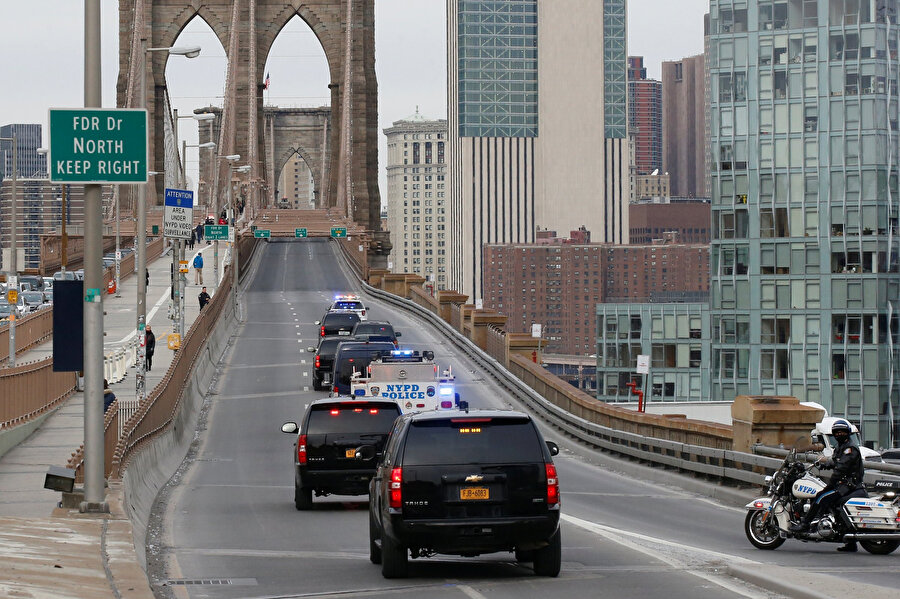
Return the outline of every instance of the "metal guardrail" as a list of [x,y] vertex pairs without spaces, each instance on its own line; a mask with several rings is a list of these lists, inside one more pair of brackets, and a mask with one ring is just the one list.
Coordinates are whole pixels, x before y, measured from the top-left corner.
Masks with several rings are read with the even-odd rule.
[[[870,483],[874,483],[876,479],[880,480],[886,477],[893,480],[896,477],[900,482],[900,465],[881,462],[865,461],[864,464],[866,471],[865,482]],[[768,446],[760,444],[755,444],[752,448],[754,453],[779,458],[786,457],[790,450],[781,448]],[[822,454],[814,453],[810,455],[818,456]],[[811,458],[805,461],[813,461]]]
[[765,456],[670,441],[621,431],[593,423],[565,411],[547,400],[516,377],[502,365],[437,315],[406,299],[373,287],[361,280],[361,285],[368,295],[417,315],[434,325],[460,350],[480,366],[483,371],[547,422],[588,445],[648,462],[739,485],[763,485],[766,472],[779,468],[783,460]]
[[34,418],[56,407],[75,390],[76,378],[74,372],[53,372],[53,358],[49,357],[43,360],[21,364],[11,368],[5,368],[0,373],[0,429],[11,428]]

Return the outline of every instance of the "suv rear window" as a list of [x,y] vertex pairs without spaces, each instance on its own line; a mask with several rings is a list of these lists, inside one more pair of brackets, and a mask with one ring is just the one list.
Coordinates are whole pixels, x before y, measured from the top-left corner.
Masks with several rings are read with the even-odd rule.
[[347,340],[343,338],[327,337],[329,338],[323,338],[318,347],[316,353],[321,356],[323,355],[327,356],[329,355],[333,356],[336,352],[339,344]]
[[354,335],[378,335],[382,336],[393,337],[394,335],[393,327],[390,325],[379,324],[364,322],[360,322],[355,328],[353,332]]
[[356,313],[327,313],[321,323],[328,329],[345,328],[348,332],[352,330],[353,326],[361,320]]
[[385,403],[373,404],[357,401],[357,402],[338,404],[325,404],[313,406],[309,418],[307,426],[307,434],[323,434],[346,433],[360,434],[375,433],[387,433],[391,428],[400,411],[398,406]]
[[544,453],[532,422],[526,418],[456,418],[445,420],[414,421],[409,429],[402,464],[413,466],[421,465],[507,463],[531,463],[543,461]]

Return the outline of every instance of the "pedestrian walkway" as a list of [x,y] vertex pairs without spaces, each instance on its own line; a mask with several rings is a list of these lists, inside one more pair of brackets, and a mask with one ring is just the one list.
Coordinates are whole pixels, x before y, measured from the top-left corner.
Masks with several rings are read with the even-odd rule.
[[[0,516],[27,517],[49,516],[59,501],[59,492],[43,489],[44,477],[50,465],[64,466],[72,453],[83,441],[83,393],[77,391],[29,437],[18,446],[0,458]],[[171,253],[167,252],[149,264],[150,282],[147,288],[147,321],[157,338],[152,370],[146,374],[148,394],[163,377],[175,353],[167,348],[167,335],[173,332],[172,322],[169,318]],[[121,282],[120,297],[104,295],[104,310],[105,352],[127,344],[135,337],[137,285],[137,277],[131,276]],[[204,279],[209,294],[214,295],[216,287],[213,264],[213,246],[203,243],[186,252],[188,262],[192,264],[194,255],[202,252],[204,260]],[[199,313],[198,295],[202,286],[193,284],[194,272],[192,267],[188,273],[185,294],[185,332]],[[109,386],[120,400],[132,400],[136,397],[135,370],[132,366],[123,380]],[[52,340],[18,356],[19,363],[42,359],[52,354]],[[220,278],[224,262],[224,248],[220,246]]]

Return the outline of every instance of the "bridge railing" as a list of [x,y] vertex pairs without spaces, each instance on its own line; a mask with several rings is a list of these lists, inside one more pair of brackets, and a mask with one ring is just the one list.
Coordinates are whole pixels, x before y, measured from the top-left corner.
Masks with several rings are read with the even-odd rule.
[[[117,479],[121,477],[133,455],[172,425],[183,400],[183,396],[197,361],[202,358],[203,349],[210,334],[219,319],[232,305],[232,286],[231,265],[225,271],[217,291],[187,332],[178,351],[163,378],[154,388],[145,400],[136,406],[117,406],[118,402],[107,412],[104,423],[105,465],[105,474],[108,478]],[[243,236],[239,241],[243,264],[249,264],[259,240]],[[67,466],[76,470],[76,481],[83,482],[83,469],[84,455],[82,446],[75,451]],[[248,271],[241,268],[239,275],[242,281]],[[123,424],[119,418],[127,418]]]
[[[15,338],[17,355],[44,341],[53,335],[53,314],[52,307],[47,307],[32,313],[16,321],[16,333]],[[9,321],[4,321],[0,327],[0,363],[5,362],[9,359]]]
[[60,404],[64,400],[75,390],[76,378],[74,372],[53,372],[53,358],[49,357],[43,360],[26,363],[0,370],[0,429],[12,428],[37,417]]

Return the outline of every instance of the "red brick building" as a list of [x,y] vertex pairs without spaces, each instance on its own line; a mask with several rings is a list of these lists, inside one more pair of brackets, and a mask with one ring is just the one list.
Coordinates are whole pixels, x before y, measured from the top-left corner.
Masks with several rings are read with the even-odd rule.
[[705,300],[709,287],[709,246],[705,244],[685,244],[629,246],[597,244],[583,245],[489,244],[484,246],[484,305],[508,316],[507,330],[514,332],[530,332],[532,323],[542,323],[547,352],[574,355],[589,355],[596,352],[596,326],[595,305],[604,302],[656,302]]
[[702,201],[672,201],[665,203],[642,202],[629,204],[630,243],[635,244],[650,244],[657,240],[665,240],[669,242],[691,244],[696,243],[709,244],[711,235],[710,226],[710,203]]
[[634,167],[637,174],[648,174],[663,167],[662,82],[646,78],[646,69],[643,65],[643,57],[628,57],[628,73],[629,131],[633,133],[635,146],[635,160]]

